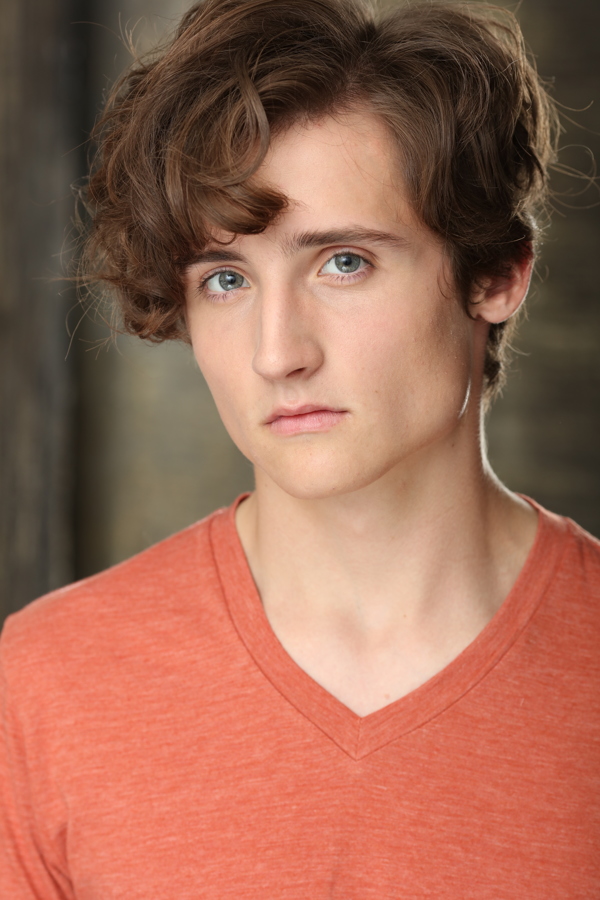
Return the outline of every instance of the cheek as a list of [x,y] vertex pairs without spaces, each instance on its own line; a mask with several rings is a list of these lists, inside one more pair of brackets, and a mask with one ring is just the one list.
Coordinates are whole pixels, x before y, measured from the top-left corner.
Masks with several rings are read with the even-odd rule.
[[205,323],[193,323],[190,332],[193,352],[199,368],[209,388],[222,417],[229,406],[229,398],[234,397],[241,388],[240,375],[236,368],[236,364],[240,356],[230,352],[231,344],[230,336],[221,334],[221,330],[210,327]]
[[205,328],[192,334],[192,345],[197,363],[210,391],[223,424],[233,442],[247,458],[253,460],[255,455],[253,426],[264,410],[255,395],[251,368],[248,358],[248,348],[236,329],[230,326],[223,328]]
[[423,301],[401,308],[390,306],[387,314],[362,324],[353,337],[353,357],[355,371],[363,382],[371,384],[372,394],[391,404],[400,416],[405,416],[409,408],[414,407],[415,415],[422,414],[425,403],[431,408],[438,404],[449,409],[462,409],[471,378],[473,343],[470,320],[454,300],[442,298],[430,304]]

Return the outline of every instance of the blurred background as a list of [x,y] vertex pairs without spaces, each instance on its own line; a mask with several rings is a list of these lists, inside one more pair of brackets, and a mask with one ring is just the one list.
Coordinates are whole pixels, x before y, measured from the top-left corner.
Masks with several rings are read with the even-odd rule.
[[[123,39],[131,32],[140,53],[170,33],[189,2],[180,0],[3,0],[0,33],[0,398],[0,619],[47,591],[112,565],[209,513],[252,486],[252,469],[227,437],[189,348],[172,343],[154,347],[123,335],[112,342],[102,316],[85,315],[71,288],[56,279],[69,259],[74,205],[70,185],[85,174],[88,134],[107,89],[130,60]],[[600,535],[600,295],[600,211],[594,189],[575,197],[585,183],[556,177],[554,185],[563,195],[545,246],[507,388],[489,416],[489,449],[493,466],[505,483]],[[518,15],[542,76],[555,82],[553,93],[565,109],[562,163],[590,172],[590,149],[600,160],[600,5],[581,0],[521,0]]]

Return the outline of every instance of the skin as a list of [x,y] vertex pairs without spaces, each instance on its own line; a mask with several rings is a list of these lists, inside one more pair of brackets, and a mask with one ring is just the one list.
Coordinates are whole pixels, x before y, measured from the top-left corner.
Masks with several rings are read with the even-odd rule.
[[[238,236],[215,234],[215,240],[234,240],[225,247],[215,242],[186,273],[187,320],[195,356],[231,437],[255,466],[256,490],[238,509],[236,526],[270,625],[291,658],[315,680],[357,714],[363,717],[406,695],[446,666],[471,642],[497,612],[521,570],[536,534],[537,516],[531,506],[502,487],[488,466],[482,434],[481,391],[485,344],[490,323],[508,319],[525,299],[531,272],[528,262],[515,268],[511,278],[489,283],[474,299],[475,319],[469,318],[453,293],[444,245],[418,221],[408,204],[394,150],[384,126],[371,113],[358,109],[346,115],[292,128],[275,139],[257,176],[289,197],[288,209],[262,234]],[[292,411],[304,403],[337,411],[293,421],[291,415],[269,422],[277,408]]]

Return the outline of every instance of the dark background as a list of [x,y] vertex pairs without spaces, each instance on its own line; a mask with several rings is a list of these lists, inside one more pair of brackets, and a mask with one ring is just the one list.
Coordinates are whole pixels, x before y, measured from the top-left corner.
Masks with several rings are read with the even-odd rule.
[[[252,470],[227,437],[189,350],[179,345],[147,346],[135,338],[112,340],[101,316],[85,315],[68,285],[55,279],[72,255],[73,201],[69,186],[85,173],[86,137],[107,88],[129,60],[122,39],[130,30],[141,52],[171,30],[188,3],[181,0],[3,0],[0,34],[0,270],[0,619],[49,590],[113,564],[228,502],[252,484]],[[600,213],[594,188],[576,197],[586,183],[555,177],[556,211],[529,303],[529,315],[515,341],[518,351],[507,388],[489,416],[490,461],[511,489],[529,494],[551,509],[570,516],[600,536],[600,447],[598,443],[600,378]],[[600,159],[600,69],[597,50],[600,33],[600,5],[584,0],[523,0],[518,15],[542,76],[555,81],[554,95],[577,125],[565,120],[562,163],[590,172],[589,147]]]

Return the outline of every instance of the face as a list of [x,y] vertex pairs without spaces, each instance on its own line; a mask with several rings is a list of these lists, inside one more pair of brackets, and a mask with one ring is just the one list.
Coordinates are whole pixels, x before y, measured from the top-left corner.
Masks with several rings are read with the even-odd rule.
[[396,156],[384,126],[370,114],[359,113],[292,128],[274,141],[258,176],[290,198],[288,208],[263,234],[238,236],[224,247],[212,243],[186,274],[187,319],[195,355],[231,437],[257,469],[257,481],[268,479],[294,497],[317,499],[358,490],[396,476],[402,478],[417,461],[450,452],[465,417],[473,376],[477,327],[448,288],[448,265],[442,244],[416,220],[404,195]]

